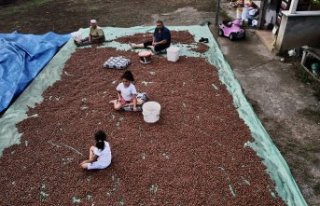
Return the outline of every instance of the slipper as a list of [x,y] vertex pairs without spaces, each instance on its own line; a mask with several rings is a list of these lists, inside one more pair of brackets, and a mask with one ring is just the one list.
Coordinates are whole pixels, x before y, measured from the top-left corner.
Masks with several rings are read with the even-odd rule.
[[205,38],[201,37],[199,41],[200,42],[208,43],[209,42],[208,38]]

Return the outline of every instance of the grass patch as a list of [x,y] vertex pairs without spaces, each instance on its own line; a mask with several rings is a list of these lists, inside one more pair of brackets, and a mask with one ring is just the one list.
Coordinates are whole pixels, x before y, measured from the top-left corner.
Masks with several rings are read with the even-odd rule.
[[313,140],[312,142],[307,143],[303,145],[301,145],[301,152],[303,153],[307,151],[310,152],[317,153],[319,152],[319,148],[318,144],[319,146],[318,142]]
[[304,70],[301,65],[295,67],[297,67],[296,77],[297,76],[299,80],[300,80],[304,83],[311,83],[312,81],[312,80],[309,73]]
[[285,149],[286,147],[286,150],[293,152],[295,152],[296,151],[298,147],[297,143],[289,142],[287,143]]
[[224,10],[221,9],[220,12],[220,16],[221,16],[223,20],[231,20],[232,18],[232,17],[228,15],[228,13]]
[[294,66],[297,79],[306,84],[309,84],[311,88],[312,88],[314,92],[314,96],[320,101],[320,82],[317,81],[306,71],[304,69],[300,64],[301,63],[295,63]]
[[37,7],[45,4],[53,0],[30,0],[20,4],[14,4],[14,3],[4,7],[0,9],[1,13],[1,15],[11,15],[18,14],[26,12],[34,7]]
[[304,180],[305,181],[311,183],[314,179],[314,178],[310,173],[310,169],[307,167],[305,167],[301,169],[302,171],[302,173],[301,173]]
[[316,165],[320,165],[320,159],[318,158],[314,158],[311,160],[312,164]]
[[301,110],[298,112],[305,116],[309,118],[308,119],[312,120],[313,121],[318,124],[320,123],[320,111],[313,110],[309,108],[308,108]]
[[316,183],[313,187],[314,191],[316,194],[316,195],[320,195],[320,183]]

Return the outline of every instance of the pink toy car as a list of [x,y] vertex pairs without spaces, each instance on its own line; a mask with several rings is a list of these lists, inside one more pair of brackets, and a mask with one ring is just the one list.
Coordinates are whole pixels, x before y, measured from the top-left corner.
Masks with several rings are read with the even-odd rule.
[[239,19],[235,19],[237,20],[229,21],[223,21],[223,23],[221,24],[219,24],[219,33],[218,31],[219,36],[223,36],[227,37],[232,41],[238,39],[244,39],[245,37],[245,30],[241,28],[241,20]]

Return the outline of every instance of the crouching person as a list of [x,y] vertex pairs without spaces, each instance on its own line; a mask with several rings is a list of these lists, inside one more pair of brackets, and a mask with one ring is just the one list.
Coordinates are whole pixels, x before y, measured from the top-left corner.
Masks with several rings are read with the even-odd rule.
[[96,132],[95,134],[95,138],[96,142],[95,146],[91,146],[89,150],[89,159],[82,162],[80,165],[83,169],[91,170],[96,169],[104,169],[108,167],[111,163],[111,159],[112,159],[110,146],[108,142],[106,140],[106,136],[105,132],[101,131]]

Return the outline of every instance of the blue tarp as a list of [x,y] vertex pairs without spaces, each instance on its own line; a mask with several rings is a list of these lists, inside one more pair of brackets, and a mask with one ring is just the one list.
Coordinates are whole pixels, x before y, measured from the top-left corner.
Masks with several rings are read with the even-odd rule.
[[47,63],[49,62],[59,49],[62,46],[70,39],[71,35],[69,34],[61,35],[51,32],[47,33],[43,35],[21,34],[15,32],[8,34],[0,34],[0,112],[4,111],[8,106],[14,97],[20,94],[25,88],[36,76]]

